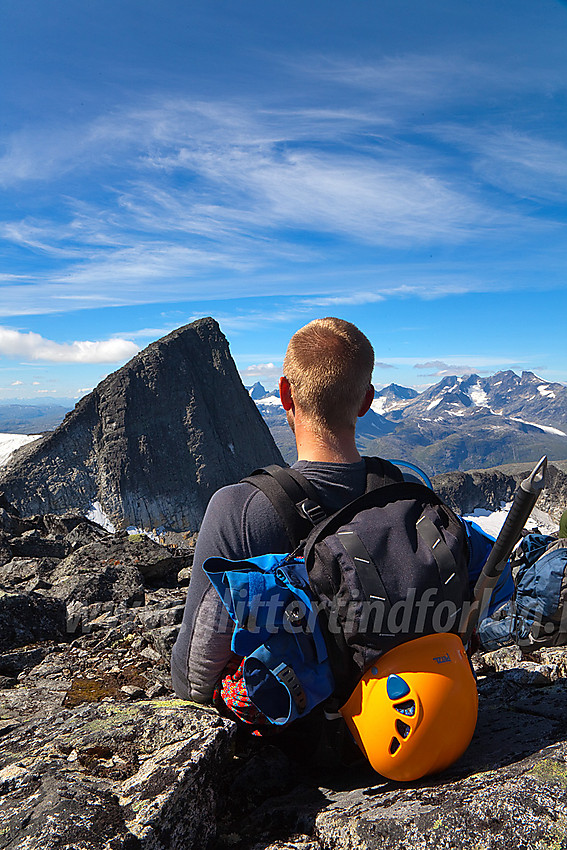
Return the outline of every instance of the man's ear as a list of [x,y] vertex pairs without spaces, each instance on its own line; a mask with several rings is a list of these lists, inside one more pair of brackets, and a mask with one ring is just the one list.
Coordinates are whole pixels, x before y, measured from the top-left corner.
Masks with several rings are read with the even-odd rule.
[[279,381],[279,386],[280,398],[282,406],[285,411],[294,410],[294,403],[292,395],[291,386],[289,380],[284,376],[282,376]]
[[374,400],[375,390],[371,383],[365,395],[363,403],[358,413],[358,417],[364,416],[369,410],[373,400]]

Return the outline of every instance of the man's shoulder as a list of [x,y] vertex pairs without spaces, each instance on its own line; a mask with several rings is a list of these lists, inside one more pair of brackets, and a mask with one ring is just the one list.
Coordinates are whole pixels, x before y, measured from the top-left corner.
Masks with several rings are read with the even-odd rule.
[[289,543],[278,514],[271,502],[261,490],[246,482],[240,482],[236,484],[226,486],[217,491],[210,500],[200,532],[202,549],[210,554],[214,552],[233,559],[245,558],[270,552],[288,551]]
[[219,520],[228,515],[237,515],[241,517],[249,512],[250,508],[255,509],[259,502],[260,506],[265,498],[259,489],[246,482],[240,482],[228,485],[221,488],[214,493],[209,502],[206,513],[209,515],[214,514]]

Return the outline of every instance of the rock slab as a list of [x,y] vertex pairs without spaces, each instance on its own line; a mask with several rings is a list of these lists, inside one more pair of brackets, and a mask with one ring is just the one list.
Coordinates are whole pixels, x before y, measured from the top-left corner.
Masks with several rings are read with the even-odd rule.
[[0,762],[0,849],[5,850],[52,850],[72,847],[76,850],[182,850],[210,845],[226,787],[223,778],[232,758],[233,723],[220,719],[215,713],[178,700],[113,704],[90,704],[71,710],[52,704],[24,723],[4,705],[1,722],[5,733]]

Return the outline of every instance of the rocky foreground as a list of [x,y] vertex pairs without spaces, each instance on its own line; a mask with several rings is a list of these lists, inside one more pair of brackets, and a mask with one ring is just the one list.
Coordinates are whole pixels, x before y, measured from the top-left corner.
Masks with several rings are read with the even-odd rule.
[[340,768],[323,758],[308,727],[291,737],[259,741],[242,735],[231,721],[219,717],[213,710],[175,699],[169,686],[169,654],[180,620],[192,557],[191,540],[180,536],[158,543],[144,536],[110,535],[78,514],[21,518],[4,502],[0,514],[0,848],[26,850],[63,848],[121,850],[206,850],[348,850],[372,848],[515,848],[567,848],[567,651],[560,649],[543,651],[528,660],[513,649],[475,658],[479,674],[480,714],[476,733],[468,752],[453,768],[438,776],[405,786],[388,781],[359,764]]

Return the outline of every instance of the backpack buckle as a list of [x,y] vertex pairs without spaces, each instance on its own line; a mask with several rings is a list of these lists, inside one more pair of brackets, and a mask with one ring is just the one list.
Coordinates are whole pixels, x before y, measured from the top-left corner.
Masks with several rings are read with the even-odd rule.
[[300,514],[312,522],[313,525],[317,525],[325,519],[327,515],[322,507],[311,499],[307,498],[297,504],[296,506]]
[[307,701],[305,693],[299,679],[292,668],[288,665],[282,663],[272,671],[287,688],[295,704],[297,709],[300,714],[304,712],[307,705]]

